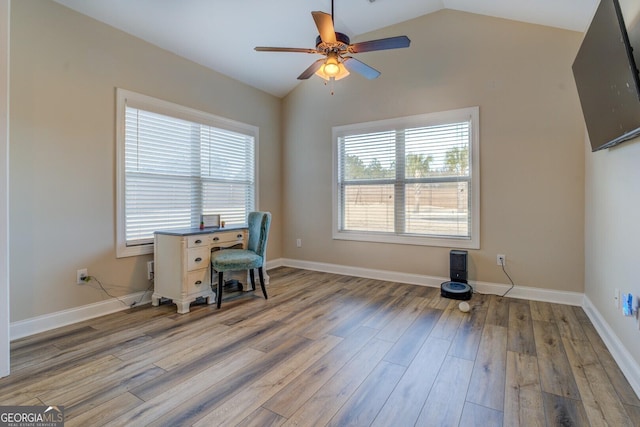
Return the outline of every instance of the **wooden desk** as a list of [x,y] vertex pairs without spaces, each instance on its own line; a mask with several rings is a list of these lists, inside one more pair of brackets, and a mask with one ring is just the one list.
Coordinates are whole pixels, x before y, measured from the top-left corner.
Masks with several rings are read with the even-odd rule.
[[152,296],[152,305],[157,306],[162,298],[170,298],[177,306],[177,312],[181,314],[188,313],[190,304],[200,297],[206,298],[207,304],[212,304],[215,300],[215,292],[211,289],[210,255],[212,250],[229,248],[233,247],[246,248],[248,232],[246,228],[195,229],[163,230],[155,232],[154,249],[154,292]]

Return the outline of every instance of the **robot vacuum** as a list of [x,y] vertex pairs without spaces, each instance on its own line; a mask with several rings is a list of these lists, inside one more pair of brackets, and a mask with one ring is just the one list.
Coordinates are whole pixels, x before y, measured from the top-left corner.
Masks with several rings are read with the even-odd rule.
[[441,296],[446,298],[458,300],[470,300],[473,292],[471,286],[466,283],[450,281],[448,281],[441,284]]
[[450,250],[450,280],[441,284],[441,296],[445,298],[460,300],[470,300],[472,296],[473,290],[467,283],[467,251],[459,250]]

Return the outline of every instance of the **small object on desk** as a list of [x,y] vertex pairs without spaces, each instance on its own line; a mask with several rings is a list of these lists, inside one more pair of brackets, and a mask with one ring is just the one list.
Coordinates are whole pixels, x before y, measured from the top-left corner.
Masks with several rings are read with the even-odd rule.
[[221,221],[220,225],[223,229],[225,226],[225,221]]
[[201,215],[201,228],[208,228],[212,227],[219,228],[220,226],[220,215],[216,214],[208,214],[206,215]]

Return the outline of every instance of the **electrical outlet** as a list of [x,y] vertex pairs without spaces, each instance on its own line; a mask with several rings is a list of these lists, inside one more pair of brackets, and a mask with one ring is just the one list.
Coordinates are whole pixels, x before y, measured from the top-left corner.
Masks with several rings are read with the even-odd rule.
[[148,280],[152,280],[154,277],[154,262],[153,260],[147,262],[147,278]]
[[87,283],[86,279],[88,276],[88,271],[85,267],[85,269],[81,269],[77,270],[77,284],[83,284]]
[[501,266],[506,265],[506,255],[502,254],[498,254],[496,260],[498,266]]
[[298,238],[297,240],[296,238],[296,245],[298,248],[302,247],[302,239]]

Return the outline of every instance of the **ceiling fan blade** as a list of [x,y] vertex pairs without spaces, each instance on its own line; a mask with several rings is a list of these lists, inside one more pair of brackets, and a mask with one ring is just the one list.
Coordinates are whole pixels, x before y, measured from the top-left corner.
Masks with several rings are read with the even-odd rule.
[[362,75],[368,79],[374,79],[378,77],[381,73],[372,67],[354,58],[350,57],[346,57],[343,62],[344,66],[350,71],[356,72]]
[[313,76],[316,71],[318,71],[323,64],[325,60],[326,59],[319,59],[309,66],[297,79],[301,80],[305,80],[311,78],[309,77]]
[[326,13],[318,11],[313,11],[312,15],[319,32],[321,39],[324,43],[335,43],[337,42],[333,23],[332,16]]
[[353,44],[348,47],[348,51],[351,53],[358,53],[382,50],[402,48],[410,47],[410,39],[406,36],[396,36],[398,37],[393,37],[362,42]]
[[316,49],[300,48],[296,48],[274,47],[265,47],[259,46],[254,48],[255,51],[262,52],[284,52],[307,53],[313,53],[315,54],[320,53]]

